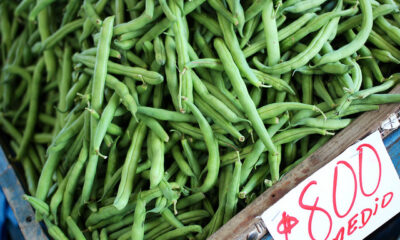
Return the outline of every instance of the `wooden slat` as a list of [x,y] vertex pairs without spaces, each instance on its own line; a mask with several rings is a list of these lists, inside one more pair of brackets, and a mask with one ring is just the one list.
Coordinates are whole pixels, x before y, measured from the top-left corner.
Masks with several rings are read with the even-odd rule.
[[18,179],[12,167],[8,162],[2,148],[0,146],[0,186],[2,189],[11,208],[12,208],[20,229],[25,239],[35,239],[46,240],[48,239],[39,223],[35,219],[33,210],[27,201],[22,198],[24,191],[21,184]]
[[[263,193],[248,206],[240,212],[223,226],[208,239],[211,240],[220,240],[225,239],[236,240],[249,239],[253,240],[260,239],[263,234],[267,231],[260,223],[258,216],[301,182],[316,171],[328,163],[350,146],[360,139],[377,130],[380,126],[381,122],[388,118],[391,113],[396,113],[400,111],[400,104],[395,104],[388,104],[381,106],[379,110],[365,113],[352,122],[348,127],[341,131],[322,147],[287,174],[277,183]],[[400,93],[400,84],[391,91],[391,93]],[[254,238],[248,238],[249,233],[256,233]]]

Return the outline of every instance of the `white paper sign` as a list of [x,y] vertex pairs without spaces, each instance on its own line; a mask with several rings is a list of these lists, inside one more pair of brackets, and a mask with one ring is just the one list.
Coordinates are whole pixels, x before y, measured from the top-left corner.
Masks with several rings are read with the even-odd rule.
[[394,216],[400,211],[400,180],[378,131],[363,140],[345,150],[342,154],[310,176],[263,213],[261,217],[266,225],[274,240],[306,240],[310,239],[321,240],[356,240],[363,239],[380,226]]

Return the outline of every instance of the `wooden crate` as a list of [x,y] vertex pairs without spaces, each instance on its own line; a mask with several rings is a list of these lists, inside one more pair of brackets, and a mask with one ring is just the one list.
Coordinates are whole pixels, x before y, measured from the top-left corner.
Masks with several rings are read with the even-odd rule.
[[[382,105],[379,110],[365,113],[356,119],[347,127],[334,136],[331,140],[289,172],[278,182],[259,196],[249,205],[229,221],[208,239],[211,240],[220,240],[224,239],[237,240],[256,240],[261,239],[267,234],[267,230],[259,217],[265,210],[271,206],[292,189],[309,176],[332,160],[347,148],[366,136],[379,129],[381,130],[383,138],[388,137],[393,130],[382,131],[381,124],[393,113],[397,115],[400,111],[400,104],[390,104]],[[391,145],[393,149],[388,151],[395,151],[397,158],[392,158],[398,172],[400,167],[400,145],[394,145],[394,142],[400,141],[400,136],[396,137]],[[400,85],[397,85],[390,93],[400,93]]]
[[30,239],[34,240],[38,239],[43,240],[47,240],[48,238],[40,224],[36,220],[35,222],[34,212],[32,208],[27,201],[25,201],[22,197],[25,192],[13,168],[9,162],[2,148],[0,146],[0,186],[2,189],[11,208],[12,208],[22,234],[25,239]]

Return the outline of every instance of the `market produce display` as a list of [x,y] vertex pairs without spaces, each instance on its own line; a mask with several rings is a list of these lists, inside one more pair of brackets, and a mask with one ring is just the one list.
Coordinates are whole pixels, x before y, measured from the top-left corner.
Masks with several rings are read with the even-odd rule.
[[377,110],[380,104],[400,102],[400,94],[387,94],[400,80],[400,2],[396,0],[257,0],[253,1],[225,0],[59,0],[35,0],[0,1],[1,76],[0,81],[0,126],[3,145],[15,152],[9,159],[22,167],[28,194],[23,197],[36,211],[36,220],[43,220],[51,237],[55,239],[205,239],[285,174],[327,142],[335,132],[346,127],[361,112]]

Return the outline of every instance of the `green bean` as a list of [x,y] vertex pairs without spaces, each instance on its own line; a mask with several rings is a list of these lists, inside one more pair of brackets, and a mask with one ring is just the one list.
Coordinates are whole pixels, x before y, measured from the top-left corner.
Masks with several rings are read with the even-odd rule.
[[175,44],[171,36],[166,36],[165,41],[166,63],[165,72],[168,90],[169,90],[173,104],[176,110],[177,108],[178,110],[178,80],[176,72],[176,61],[175,48]]
[[162,179],[159,185],[159,187],[161,191],[163,196],[167,199],[169,203],[175,203],[179,197],[178,193],[174,191],[171,185],[164,179],[166,178]]
[[153,131],[150,131],[149,135],[147,139],[148,151],[147,149],[148,155],[148,157],[151,162],[150,177],[150,188],[154,188],[156,186],[161,182],[164,172],[164,144],[162,140],[156,136]]
[[[62,76],[59,83],[59,94],[60,94],[59,98],[60,98],[58,106],[59,109],[65,109],[67,108],[66,97],[71,84],[71,76],[70,72],[72,71],[72,63],[71,59],[72,51],[71,47],[69,45],[65,46],[63,57]],[[67,114],[61,113],[59,116],[60,126],[63,126],[63,122],[66,115]]]
[[[187,30],[185,29],[184,22],[185,21],[184,17],[179,17],[173,25],[173,31],[175,35],[176,48],[178,60],[179,81],[178,100],[178,105],[179,109],[183,114],[187,109],[182,105],[181,100],[181,96],[185,96],[190,100],[188,101],[193,101],[193,86],[191,70],[187,70],[185,67],[185,64],[190,61],[188,50],[188,40],[185,33]],[[174,12],[176,16],[180,16],[181,14],[180,10],[176,2],[172,7],[172,11]]]
[[173,13],[168,5],[166,0],[159,0],[159,3],[163,11],[167,18],[171,21],[175,21],[176,19],[175,15]]
[[148,117],[144,115],[139,114],[138,117],[141,120],[146,124],[146,126],[150,128],[162,141],[167,142],[169,141],[169,137],[167,133],[163,128],[160,123],[156,120],[150,117]]
[[265,165],[256,170],[256,171],[248,181],[243,187],[240,191],[238,195],[240,199],[246,198],[249,192],[250,193],[254,189],[256,185],[263,181],[263,180],[268,174],[270,172],[269,165]]
[[[55,58],[54,53],[51,49],[44,51],[43,56],[44,54],[44,59],[46,67],[47,75],[47,81],[49,81],[54,77],[56,68],[56,62]],[[47,10],[42,10],[38,15],[38,25],[40,36],[42,41],[45,41],[50,35],[49,29],[48,26],[48,15]]]
[[[91,19],[86,19],[83,25],[83,28],[82,33],[79,38],[79,42],[82,42],[94,31],[95,27],[90,20]],[[103,10],[104,9],[107,2],[107,0],[98,0],[94,7],[97,14],[100,14]]]
[[[127,76],[137,80],[143,81],[149,84],[160,84],[163,80],[163,76],[158,73],[151,71],[146,70],[142,68],[126,66],[112,62],[113,61],[107,61],[107,71],[110,73]],[[82,63],[90,68],[94,68],[96,59],[91,56],[86,56],[79,54],[74,54],[73,61]]]
[[113,31],[115,35],[119,35],[130,32],[134,32],[139,30],[143,27],[147,25],[149,23],[155,20],[160,16],[161,16],[163,12],[162,8],[158,6],[154,8],[153,16],[149,17],[145,11],[141,16],[130,21],[125,23],[118,24],[114,27],[114,31]]
[[146,63],[140,58],[133,53],[134,52],[128,51],[126,54],[126,56],[129,61],[142,68],[146,68],[148,67]]
[[224,218],[223,223],[225,223],[235,214],[236,210],[237,201],[238,201],[237,195],[239,192],[240,183],[241,179],[241,169],[242,165],[240,161],[240,160],[235,162],[235,165],[234,170],[232,176],[231,182],[229,182],[225,183],[230,185],[229,190],[226,197],[226,202],[224,214]]
[[255,164],[260,157],[263,152],[264,152],[265,148],[261,140],[258,140],[254,145],[251,152],[246,156],[241,169],[240,178],[240,184],[243,185],[246,181],[249,175]]
[[37,211],[41,214],[45,216],[49,216],[49,206],[43,201],[34,197],[29,196],[24,194],[23,196],[24,200],[28,201],[36,211]]
[[282,51],[286,51],[291,48],[291,47],[310,33],[311,33],[320,29],[327,24],[332,21],[332,19],[342,16],[353,15],[357,10],[357,8],[352,8],[345,10],[341,10],[341,4],[339,4],[337,9],[338,10],[322,14],[312,19],[302,28],[289,37],[282,41],[281,45]]
[[196,22],[197,22],[205,27],[216,36],[222,36],[222,33],[219,24],[209,16],[208,16],[204,13],[200,14],[195,12],[190,15]]
[[376,24],[389,36],[389,38],[396,42],[396,44],[400,44],[400,30],[399,28],[392,25],[383,17],[381,16],[376,19]]
[[95,111],[99,112],[103,101],[103,95],[102,93],[104,89],[106,79],[107,67],[107,63],[109,56],[111,39],[112,35],[112,28],[114,21],[115,17],[110,17],[105,19],[103,24],[101,28],[100,34],[101,36],[98,44],[96,57],[96,61],[94,65],[93,81],[92,90],[92,96],[91,103],[92,107]]
[[268,134],[256,109],[254,104],[251,99],[247,91],[244,83],[237,68],[236,68],[232,58],[229,53],[227,48],[224,43],[221,39],[217,39],[214,41],[214,45],[223,64],[226,72],[230,78],[232,84],[242,106],[246,109],[246,113],[254,128],[257,133],[262,140],[264,144],[271,152],[276,153],[276,148],[272,142]]
[[322,76],[318,75],[314,77],[314,85],[315,93],[328,104],[333,107],[335,106],[335,102],[333,101],[326,88],[322,80]]
[[[220,90],[212,84],[205,82],[203,82],[209,92],[218,99],[240,118],[243,118],[243,114],[241,110],[242,108],[239,102],[238,101],[226,88],[222,89],[225,86],[221,86],[222,91]],[[220,74],[216,76],[219,76],[220,80],[223,80],[221,74]],[[226,116],[226,112],[222,115]],[[232,119],[227,119],[233,122]],[[218,109],[219,112],[222,109]]]
[[364,89],[369,88],[371,88],[373,85],[373,75],[371,69],[369,69],[366,65],[362,65],[361,68],[363,81],[362,82],[362,86]]
[[[72,169],[74,168],[71,168],[66,175],[60,182],[56,192],[55,192],[51,198],[50,205],[49,203],[50,210],[50,214],[51,214],[53,218],[55,223],[58,224],[58,216],[57,214],[59,205],[60,205],[63,199],[63,195],[67,182],[69,178],[72,173]],[[61,224],[64,225],[66,219],[62,219],[61,217]]]
[[51,143],[53,136],[52,134],[46,133],[37,133],[35,134],[34,134],[32,138],[33,142],[43,144]]
[[213,135],[212,130],[210,126],[207,121],[202,114],[194,104],[184,99],[186,104],[196,118],[199,124],[201,130],[203,134],[204,140],[207,146],[209,153],[209,158],[207,164],[207,168],[208,172],[206,177],[203,183],[200,187],[196,188],[196,191],[207,192],[215,183],[217,179],[219,170],[219,154],[218,143]]
[[80,240],[82,240],[86,239],[82,232],[79,228],[75,221],[70,217],[72,216],[68,216],[66,219],[66,222],[70,231],[71,231],[75,239]]
[[144,223],[146,215],[146,201],[139,196],[136,205],[134,215],[134,222],[132,228],[131,237],[135,239],[144,239]]
[[[107,74],[106,76],[106,80],[105,82],[106,86],[114,90],[122,100],[122,104],[130,111],[132,115],[136,118],[137,106],[136,102],[133,98],[129,93],[127,86],[111,75]],[[93,71],[89,69],[85,69],[85,72],[89,74],[93,74]]]
[[192,78],[194,86],[196,93],[198,93],[203,100],[210,103],[213,108],[219,112],[221,112],[224,117],[225,118],[231,122],[236,123],[242,121],[246,121],[238,116],[234,112],[218,99],[214,96],[209,93],[208,89],[204,83],[198,78],[196,74],[193,73],[193,77]]
[[[199,178],[200,172],[200,167],[198,162],[195,158],[192,150],[186,138],[183,138],[181,141],[182,146],[184,151],[184,154],[188,161],[190,167],[196,177]],[[179,209],[178,205],[177,208]]]
[[104,228],[103,228],[100,233],[100,240],[108,240],[108,234],[106,229]]
[[223,71],[223,68],[221,62],[217,59],[207,58],[203,58],[205,59],[200,59],[194,60],[190,62],[186,63],[185,67],[190,68],[209,68],[214,70]]
[[280,50],[278,36],[278,32],[275,19],[275,15],[273,6],[273,2],[274,1],[270,0],[265,1],[267,2],[263,10],[262,15],[262,19],[264,27],[264,33],[266,37],[265,40],[267,52],[268,66],[272,66],[278,63],[281,57],[280,54]]
[[[347,99],[344,97],[346,93],[345,93],[343,88],[339,82],[340,81],[332,81],[332,83],[334,90],[336,94],[336,96],[338,96],[340,98]],[[336,104],[339,105],[340,105],[340,103]],[[349,95],[349,93],[346,94]],[[337,107],[339,107],[338,105]]]
[[161,240],[176,239],[177,237],[184,236],[192,232],[201,232],[202,230],[202,229],[200,225],[188,225],[190,226],[185,226],[168,232],[154,239],[159,240]]
[[279,179],[279,171],[281,160],[281,154],[282,156],[281,149],[281,145],[277,143],[277,149],[279,153],[278,155],[274,155],[269,152],[268,155],[268,162],[271,179],[272,183],[274,183],[278,181]]
[[380,85],[367,89],[361,90],[353,94],[352,93],[351,99],[364,98],[372,94],[381,92],[386,90],[397,84],[400,79],[400,75],[398,74],[393,74],[393,75],[389,77],[387,81],[386,81]]
[[235,26],[239,24],[239,23],[238,19],[234,16],[233,16],[231,12],[228,11],[225,7],[222,2],[215,0],[209,0],[207,1],[210,5],[216,12],[222,16],[232,24],[236,25]]
[[388,42],[378,34],[374,31],[372,29],[371,33],[368,38],[368,41],[372,42],[374,45],[381,49],[389,51],[395,58],[400,59],[400,52],[398,49]]
[[373,16],[371,4],[368,0],[360,0],[360,6],[362,13],[363,18],[362,19],[361,29],[355,39],[351,42],[337,50],[333,52],[326,54],[318,61],[317,65],[320,65],[328,63],[337,61],[350,55],[361,48],[367,40],[369,36],[372,29],[373,21]]
[[238,23],[237,28],[240,35],[242,37],[244,36],[243,31],[246,20],[245,19],[245,13],[243,7],[240,2],[241,1],[235,0],[233,1],[228,1],[228,4],[232,12],[236,17],[238,19]]
[[329,119],[323,120],[325,119],[311,118],[305,118],[298,122],[297,124],[302,125],[309,127],[319,128],[323,129],[334,130],[338,130],[344,128],[350,124],[351,120],[352,119]]
[[[105,86],[107,69],[107,64],[112,34],[112,28],[115,17],[114,16],[105,19],[102,26],[100,33],[101,36],[98,44],[96,61],[94,67],[92,91],[91,105],[95,112],[100,112],[103,101],[103,91]],[[98,163],[99,147],[107,128],[98,128],[108,125],[111,119],[104,117],[100,124],[94,117],[90,117],[90,132],[91,140],[97,142],[90,145],[89,159],[85,174],[85,179],[82,194],[82,199],[85,203],[88,202],[90,197],[96,172],[96,168]],[[117,105],[110,107],[114,113]],[[119,100],[115,94],[113,103]]]
[[65,235],[60,228],[53,224],[46,218],[44,218],[44,221],[47,227],[48,233],[50,236],[56,240],[68,240],[68,239]]
[[[192,126],[192,125],[185,123],[179,123],[169,122],[170,125],[175,129],[194,138],[194,139],[203,140],[202,134],[200,129]],[[224,137],[223,135],[216,133],[215,136],[217,140],[219,145],[230,148],[237,149],[237,148],[234,143],[230,140]]]
[[[84,88],[87,84],[89,80],[89,75],[85,74],[81,74],[77,82],[69,89],[67,94],[65,98],[65,106],[66,104],[65,111],[69,110],[72,106],[74,100],[78,92]],[[60,109],[63,110],[64,110],[64,109]]]
[[80,7],[81,0],[71,0],[73,1],[69,1],[66,7],[66,9],[62,19],[61,26],[63,26],[72,20],[72,19],[79,9]]
[[[355,16],[354,16],[339,24],[337,31],[337,34],[340,34],[355,27],[361,23],[363,16],[363,14],[359,14]],[[373,9],[373,16],[372,20],[380,16],[383,16],[392,12],[398,8],[393,6],[395,5],[389,4],[383,4]]]
[[314,128],[299,128],[295,129],[290,129],[276,135],[272,138],[275,144],[282,144],[298,140],[304,137],[305,136],[313,134],[328,135],[333,135],[333,133],[329,132],[324,129]]
[[132,191],[134,175],[136,175],[131,173],[136,171],[137,165],[139,160],[142,143],[146,133],[146,125],[142,122],[140,122],[135,131],[124,163],[121,177],[121,181],[119,185],[118,190],[117,196],[114,202],[114,206],[119,210],[123,209],[128,204],[129,196]]
[[229,51],[227,51],[233,60],[235,65],[249,82],[255,86],[258,87],[262,86],[261,82],[260,82],[252,71],[248,64],[242,51],[241,51],[239,43],[234,32],[233,27],[227,20],[218,14],[218,19],[223,35],[225,41],[228,45]]
[[189,115],[162,109],[156,108],[147,107],[143,106],[139,106],[137,111],[141,114],[160,120],[166,121],[187,122],[195,122],[195,118],[193,116]]
[[255,58],[253,58],[253,62],[257,68],[264,72],[274,74],[280,74],[288,72],[304,65],[316,55],[330,36],[336,25],[339,19],[336,17],[331,20],[328,25],[327,25],[321,29],[308,46],[306,50],[287,61],[278,64],[270,67],[264,65]]
[[185,160],[181,152],[180,153],[180,149],[178,146],[174,146],[172,149],[172,155],[175,161],[178,165],[181,171],[186,175],[192,177],[194,176],[194,174],[191,168],[187,162]]
[[211,118],[212,118],[214,122],[230,134],[241,142],[244,142],[245,138],[232,124],[224,119],[222,115],[212,109],[205,101],[201,100],[201,98],[195,95],[195,102],[198,106],[200,110]]
[[[306,75],[304,76],[303,76],[301,81],[302,93],[303,93],[302,98],[302,102],[305,104],[311,104],[312,102],[312,93],[313,79],[311,75]],[[301,76],[299,73],[298,75],[294,75],[299,77]]]
[[400,102],[400,95],[398,94],[372,94],[367,97],[362,99],[357,99],[353,101],[353,103],[354,105],[359,104],[380,104],[395,103]]
[[155,57],[155,61],[160,65],[164,65],[166,61],[166,55],[164,45],[162,41],[159,37],[156,37],[154,40],[154,45]]
[[256,29],[259,23],[260,19],[260,17],[255,17],[250,20],[245,24],[244,29],[243,37],[240,42],[240,46],[242,50],[246,45],[248,45],[249,41]]
[[296,20],[294,21],[290,24],[283,28],[278,31],[278,37],[279,41],[282,41],[296,32],[300,29],[308,22],[312,19],[316,17],[316,14],[314,13],[306,13],[300,17]]
[[400,60],[399,60],[392,55],[389,51],[385,50],[375,49],[371,49],[371,54],[372,52],[373,57],[382,62],[387,63],[394,62],[392,63],[400,64]]
[[353,100],[352,105],[351,105],[340,114],[338,115],[336,111],[331,111],[327,113],[327,117],[330,118],[337,119],[335,118],[340,118],[357,113],[368,111],[378,110],[380,106],[376,105],[369,104],[359,105],[358,103],[356,104],[355,105]]
[[15,16],[19,16],[27,9],[28,9],[33,2],[33,0],[24,0],[20,2],[15,9],[14,14]]
[[[8,51],[11,47],[12,42],[11,33],[11,27],[10,22],[8,17],[8,13],[7,4],[3,3],[0,5],[1,21],[0,30],[2,35],[2,39],[1,40],[2,46],[6,46],[5,47],[4,51]],[[2,53],[5,54],[5,53],[6,52]]]
[[115,46],[119,49],[123,51],[127,51],[133,48],[135,45],[137,41],[137,39],[132,39],[126,40],[120,41],[122,40],[115,39],[113,42]]
[[84,19],[79,19],[65,25],[43,41],[42,40],[40,51],[44,51],[51,48],[67,35],[72,32],[79,28],[83,25],[84,21]]
[[20,159],[26,152],[29,143],[33,135],[36,123],[39,101],[39,96],[41,76],[44,67],[44,63],[43,59],[40,59],[36,66],[33,78],[32,77],[32,82],[30,86],[31,91],[30,92],[30,97],[28,117],[27,121],[22,140],[21,139],[20,147],[17,153],[17,159]]
[[297,154],[297,147],[296,143],[292,143],[294,142],[285,144],[284,148],[284,152],[283,157],[284,155],[285,165],[287,166],[291,164],[295,159]]
[[104,109],[96,128],[94,135],[93,144],[93,148],[96,153],[99,154],[99,149],[102,142],[110,125],[115,112],[119,104],[120,99],[118,95],[114,93],[109,101],[107,105]]
[[246,9],[245,14],[245,20],[246,22],[253,18],[257,15],[263,10],[265,5],[268,2],[264,0],[258,0],[260,1],[255,1]]
[[36,192],[36,196],[38,199],[45,200],[47,196],[51,183],[51,178],[53,174],[55,169],[57,166],[60,159],[59,151],[67,145],[70,138],[74,137],[76,133],[80,130],[83,124],[83,115],[80,116],[68,126],[68,122],[61,131],[57,135],[49,147],[48,152],[48,157],[43,167],[43,170],[39,179],[38,186],[38,191]]
[[[195,211],[191,211],[180,214],[176,218],[185,224],[199,220],[206,218],[210,216],[210,214],[204,210],[193,210]],[[146,233],[145,238],[147,239],[151,239],[157,237],[166,232],[173,229],[174,228],[167,223],[165,222],[152,229],[150,232]]]
[[302,103],[290,102],[285,102],[281,103],[274,103],[266,105],[258,109],[257,110],[258,113],[261,119],[267,119],[273,117],[278,116],[287,111],[294,110],[310,110],[318,112],[323,113],[321,109],[320,109],[316,106]]
[[[168,208],[165,208],[161,213],[163,219],[169,223],[171,225],[178,229],[179,228],[184,227],[184,226],[174,215]],[[190,237],[190,234],[189,235]]]
[[98,231],[96,230],[92,232],[92,239],[95,240],[100,240]]
[[307,1],[302,1],[298,3],[292,5],[288,7],[282,9],[282,12],[299,13],[306,11],[315,7],[317,7],[323,4],[327,0],[316,0],[318,1],[310,0],[305,0]]
[[29,21],[33,21],[38,15],[41,11],[47,7],[56,0],[40,0],[38,1],[37,1],[33,9],[30,11],[29,16]]
[[71,174],[68,179],[66,185],[65,190],[63,194],[63,199],[62,203],[61,216],[64,220],[70,214],[71,208],[74,192],[78,182],[78,179],[83,169],[85,163],[87,159],[88,152],[88,148],[86,143],[85,142],[79,154],[79,156],[72,169]]
[[[380,82],[382,82],[384,78],[378,65],[374,59],[370,58],[367,57],[372,56],[372,54],[368,48],[364,46],[359,50],[361,57],[365,57],[365,59],[363,59],[363,61],[371,70],[374,75],[375,78]],[[354,40],[356,36],[354,32],[351,30],[350,30],[345,33],[345,36],[347,39]]]

